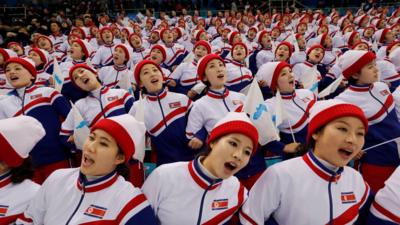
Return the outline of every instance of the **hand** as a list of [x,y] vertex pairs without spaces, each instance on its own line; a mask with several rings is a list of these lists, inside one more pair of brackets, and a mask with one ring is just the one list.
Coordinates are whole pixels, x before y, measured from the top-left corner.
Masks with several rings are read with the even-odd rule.
[[264,80],[260,80],[258,83],[260,87],[264,87],[267,86],[267,82]]
[[73,144],[74,140],[74,136],[72,134],[67,140],[67,142],[72,142]]
[[168,86],[175,87],[176,87],[176,81],[174,80],[169,80],[168,82]]
[[354,158],[354,160],[360,160],[365,153],[366,155],[366,152],[362,151],[360,151]]
[[195,137],[191,139],[188,144],[189,147],[195,150],[200,149],[202,147],[203,143],[201,140]]
[[191,90],[190,89],[187,93],[187,96],[191,99],[193,99],[197,94],[195,91]]
[[296,153],[298,148],[300,145],[300,143],[289,143],[291,144],[286,144],[283,150],[286,153]]

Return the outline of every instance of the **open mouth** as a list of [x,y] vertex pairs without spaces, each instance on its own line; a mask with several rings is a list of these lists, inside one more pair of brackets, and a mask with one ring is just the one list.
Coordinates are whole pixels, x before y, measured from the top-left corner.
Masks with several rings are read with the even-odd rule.
[[152,78],[150,82],[153,84],[155,84],[159,82],[159,79],[157,78],[153,78],[153,80]]
[[11,76],[10,79],[12,81],[16,81],[20,78],[17,76]]
[[220,74],[216,76],[218,77],[216,78],[221,79],[225,77],[225,75],[224,74]]
[[294,80],[290,80],[289,83],[290,85],[294,85]]
[[87,84],[89,83],[90,79],[88,78],[83,78],[82,81],[82,83]]
[[88,167],[94,164],[95,162],[95,161],[85,154],[84,154],[82,158],[82,166],[87,167]]
[[238,167],[235,163],[231,162],[226,162],[225,164],[224,162],[224,166],[228,171],[232,171],[236,170],[237,166]]
[[351,156],[353,152],[352,150],[348,149],[339,149],[339,154],[344,156],[347,157]]

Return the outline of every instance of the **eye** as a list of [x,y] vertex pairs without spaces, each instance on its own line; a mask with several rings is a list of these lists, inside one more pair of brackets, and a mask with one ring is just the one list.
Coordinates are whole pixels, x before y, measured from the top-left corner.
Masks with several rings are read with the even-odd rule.
[[108,147],[108,144],[105,142],[100,142],[100,145],[106,147]]
[[343,132],[347,132],[349,130],[347,128],[343,127],[338,127],[337,129]]
[[364,137],[365,135],[365,133],[363,132],[357,132],[357,136]]
[[91,135],[90,134],[89,139],[90,141],[94,141],[95,138]]
[[250,156],[252,154],[252,150],[250,149],[245,149],[244,151],[245,155]]
[[237,143],[233,141],[229,141],[229,144],[234,147],[237,147]]

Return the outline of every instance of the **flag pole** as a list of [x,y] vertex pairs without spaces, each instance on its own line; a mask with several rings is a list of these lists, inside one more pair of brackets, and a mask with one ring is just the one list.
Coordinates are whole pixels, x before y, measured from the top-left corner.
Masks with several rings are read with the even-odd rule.
[[400,139],[400,137],[396,137],[398,138],[394,138],[390,140],[382,142],[378,144],[374,145],[362,150],[363,151],[365,152],[370,150],[371,149],[381,146],[386,144],[397,140],[398,139]]

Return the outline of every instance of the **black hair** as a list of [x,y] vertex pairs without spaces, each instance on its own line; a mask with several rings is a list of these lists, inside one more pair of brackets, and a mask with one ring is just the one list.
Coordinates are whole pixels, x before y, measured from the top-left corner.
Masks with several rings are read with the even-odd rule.
[[[124,162],[117,165],[115,170],[117,174],[121,176],[127,181],[129,181],[130,175],[130,171],[127,163],[125,162]],[[117,156],[120,155],[124,156],[124,153],[118,144],[118,151]]]
[[[296,153],[293,153],[295,157],[296,156],[301,156],[305,154],[310,150],[314,150],[316,142],[311,136],[310,139],[307,143],[306,145],[301,144],[297,149]],[[326,124],[317,129],[314,133],[318,133],[323,131],[326,125]]]
[[34,174],[34,170],[32,164],[32,162],[30,158],[26,158],[21,165],[13,168],[11,168],[11,179],[12,183],[17,184],[22,182],[26,179],[32,179],[32,178]]

